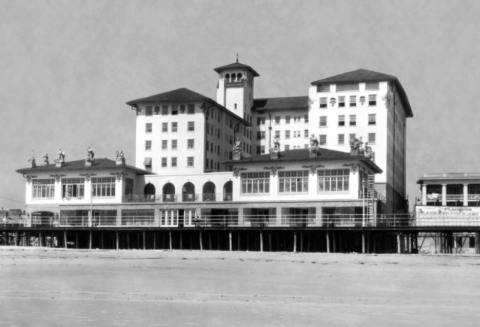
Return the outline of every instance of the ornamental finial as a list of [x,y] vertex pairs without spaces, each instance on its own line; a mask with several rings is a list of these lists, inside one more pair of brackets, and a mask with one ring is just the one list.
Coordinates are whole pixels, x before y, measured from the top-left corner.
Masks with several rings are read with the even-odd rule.
[[236,55],[236,61],[238,64],[238,52]]

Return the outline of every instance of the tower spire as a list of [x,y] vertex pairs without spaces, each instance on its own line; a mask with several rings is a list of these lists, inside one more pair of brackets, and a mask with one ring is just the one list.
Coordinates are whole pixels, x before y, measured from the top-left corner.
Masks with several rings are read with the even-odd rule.
[[238,64],[238,52],[236,55],[236,61]]

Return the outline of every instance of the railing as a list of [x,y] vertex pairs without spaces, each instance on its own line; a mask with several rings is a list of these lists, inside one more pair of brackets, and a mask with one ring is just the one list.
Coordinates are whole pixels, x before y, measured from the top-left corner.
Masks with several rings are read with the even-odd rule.
[[[386,198],[380,193],[374,190],[374,199],[376,199],[385,202],[386,200]],[[365,188],[365,190],[363,193],[362,190],[359,190],[358,197],[360,199],[368,199],[368,192]]]
[[129,195],[125,196],[125,202],[155,203],[182,202],[206,202],[229,201],[233,201],[232,193],[208,193],[198,194],[189,193],[185,194],[173,194],[151,195]]
[[[463,201],[465,195],[461,194],[446,194],[446,200],[449,201]],[[442,195],[437,193],[429,193],[431,194],[427,194],[427,201],[441,201],[442,199]],[[468,194],[467,197],[469,201],[480,201],[480,194]]]

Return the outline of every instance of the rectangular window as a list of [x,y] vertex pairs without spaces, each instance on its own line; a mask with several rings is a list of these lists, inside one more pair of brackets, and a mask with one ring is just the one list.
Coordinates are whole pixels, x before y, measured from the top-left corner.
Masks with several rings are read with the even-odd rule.
[[130,178],[126,178],[125,181],[125,195],[132,195],[134,191],[134,180]]
[[285,118],[286,124],[290,124],[291,117],[290,116],[286,116]]
[[350,96],[350,107],[356,107],[356,96]]
[[168,132],[168,123],[164,122],[163,124],[162,122],[162,133],[167,132]]
[[93,197],[115,197],[115,187],[116,183],[114,177],[105,177],[101,178],[91,178],[91,180],[93,191],[92,190]]
[[146,108],[145,115],[148,116],[152,116],[153,114],[153,110],[152,106],[147,106]]
[[280,116],[275,116],[275,124],[280,124]]
[[318,192],[345,192],[349,191],[349,179],[350,169],[338,169],[336,170],[317,170],[318,182]]
[[187,157],[187,166],[190,167],[194,167],[194,157]]
[[172,122],[172,132],[177,132],[178,128],[178,123],[176,122]]
[[150,140],[146,141],[145,142],[145,149],[146,151],[150,151],[152,148],[152,141]]
[[275,138],[276,138],[280,139],[281,135],[280,137],[280,131],[276,130],[278,131],[275,131]]
[[308,187],[309,171],[281,171],[278,173],[279,179],[279,193],[308,193]]
[[327,116],[320,116],[320,127],[326,127],[327,125]]
[[257,120],[257,125],[264,125],[265,123],[265,117],[258,117]]
[[195,108],[193,104],[189,104],[187,108],[187,114],[191,115],[195,113]]
[[178,115],[178,106],[176,105],[172,105],[172,115]]
[[317,93],[330,92],[330,85],[317,85]]
[[369,95],[369,106],[376,106],[376,95]]
[[368,125],[376,125],[376,114],[369,114],[368,117]]
[[190,149],[194,149],[194,139],[188,139],[187,142],[187,148]]
[[167,166],[167,159],[166,157],[162,157],[161,160],[161,166],[162,168],[166,168]]
[[338,134],[338,145],[345,145],[345,141],[344,134]]
[[33,199],[53,199],[55,196],[55,180],[53,179],[34,179],[32,183],[33,183]]
[[162,106],[162,115],[168,115],[168,107],[169,106],[166,105]]
[[290,139],[290,130],[286,130],[285,133],[285,139]]
[[349,134],[349,138],[350,142],[355,140],[356,136],[356,134]]
[[263,144],[261,147],[261,154],[265,154],[265,147]]
[[304,130],[304,138],[308,138],[309,130]]
[[152,131],[152,124],[150,123],[146,123],[145,130],[146,133],[151,133]]
[[349,120],[350,120],[349,123],[350,126],[356,126],[356,115],[350,115]]
[[173,140],[171,141],[172,143],[171,148],[172,150],[176,150],[177,148],[177,140]]
[[345,96],[339,96],[339,107],[345,107]]
[[189,131],[193,131],[195,130],[195,126],[194,122],[188,122],[188,131],[191,132]]
[[176,157],[172,157],[171,160],[171,167],[177,167],[177,159]]
[[166,140],[162,140],[162,150],[164,150],[168,149],[168,141]]
[[241,173],[241,194],[268,194],[269,192],[270,176],[269,172],[259,172],[255,173]]
[[327,97],[321,97],[320,100],[320,108],[327,108]]
[[291,150],[290,149],[290,145],[285,145],[285,151]]
[[367,82],[366,85],[365,89],[368,90],[379,90],[379,82]]
[[338,115],[338,126],[345,126],[345,117],[344,115],[340,115],[339,117]]
[[368,143],[371,144],[375,144],[376,142],[376,134],[374,133],[368,133]]
[[328,145],[327,144],[327,135],[319,135],[319,145],[324,146]]
[[261,154],[261,150],[260,146],[257,146],[256,150],[256,154],[259,155]]
[[309,116],[308,115],[304,115],[304,122],[307,123],[309,122]]
[[337,84],[336,86],[336,90],[337,92],[352,91],[359,91],[359,84],[357,83],[353,83],[355,84]]

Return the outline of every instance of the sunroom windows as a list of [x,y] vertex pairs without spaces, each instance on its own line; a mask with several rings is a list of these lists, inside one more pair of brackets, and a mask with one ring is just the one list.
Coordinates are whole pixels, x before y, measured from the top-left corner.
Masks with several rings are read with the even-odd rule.
[[268,194],[270,191],[270,172],[258,172],[256,173],[241,173],[241,194]]
[[55,180],[53,179],[36,179],[32,181],[33,185],[33,199],[53,199],[55,196]]
[[115,197],[115,186],[116,182],[114,177],[105,177],[101,178],[93,178],[91,179],[92,183],[92,187],[93,191],[92,190],[93,197]]
[[349,169],[336,169],[334,170],[317,170],[318,182],[318,192],[349,192],[349,173],[350,173]]
[[278,173],[279,179],[279,193],[308,193],[308,171],[282,171]]
[[84,196],[84,191],[85,179],[83,178],[66,178],[62,179],[62,198],[66,198],[68,199],[73,197],[76,198],[83,198]]

